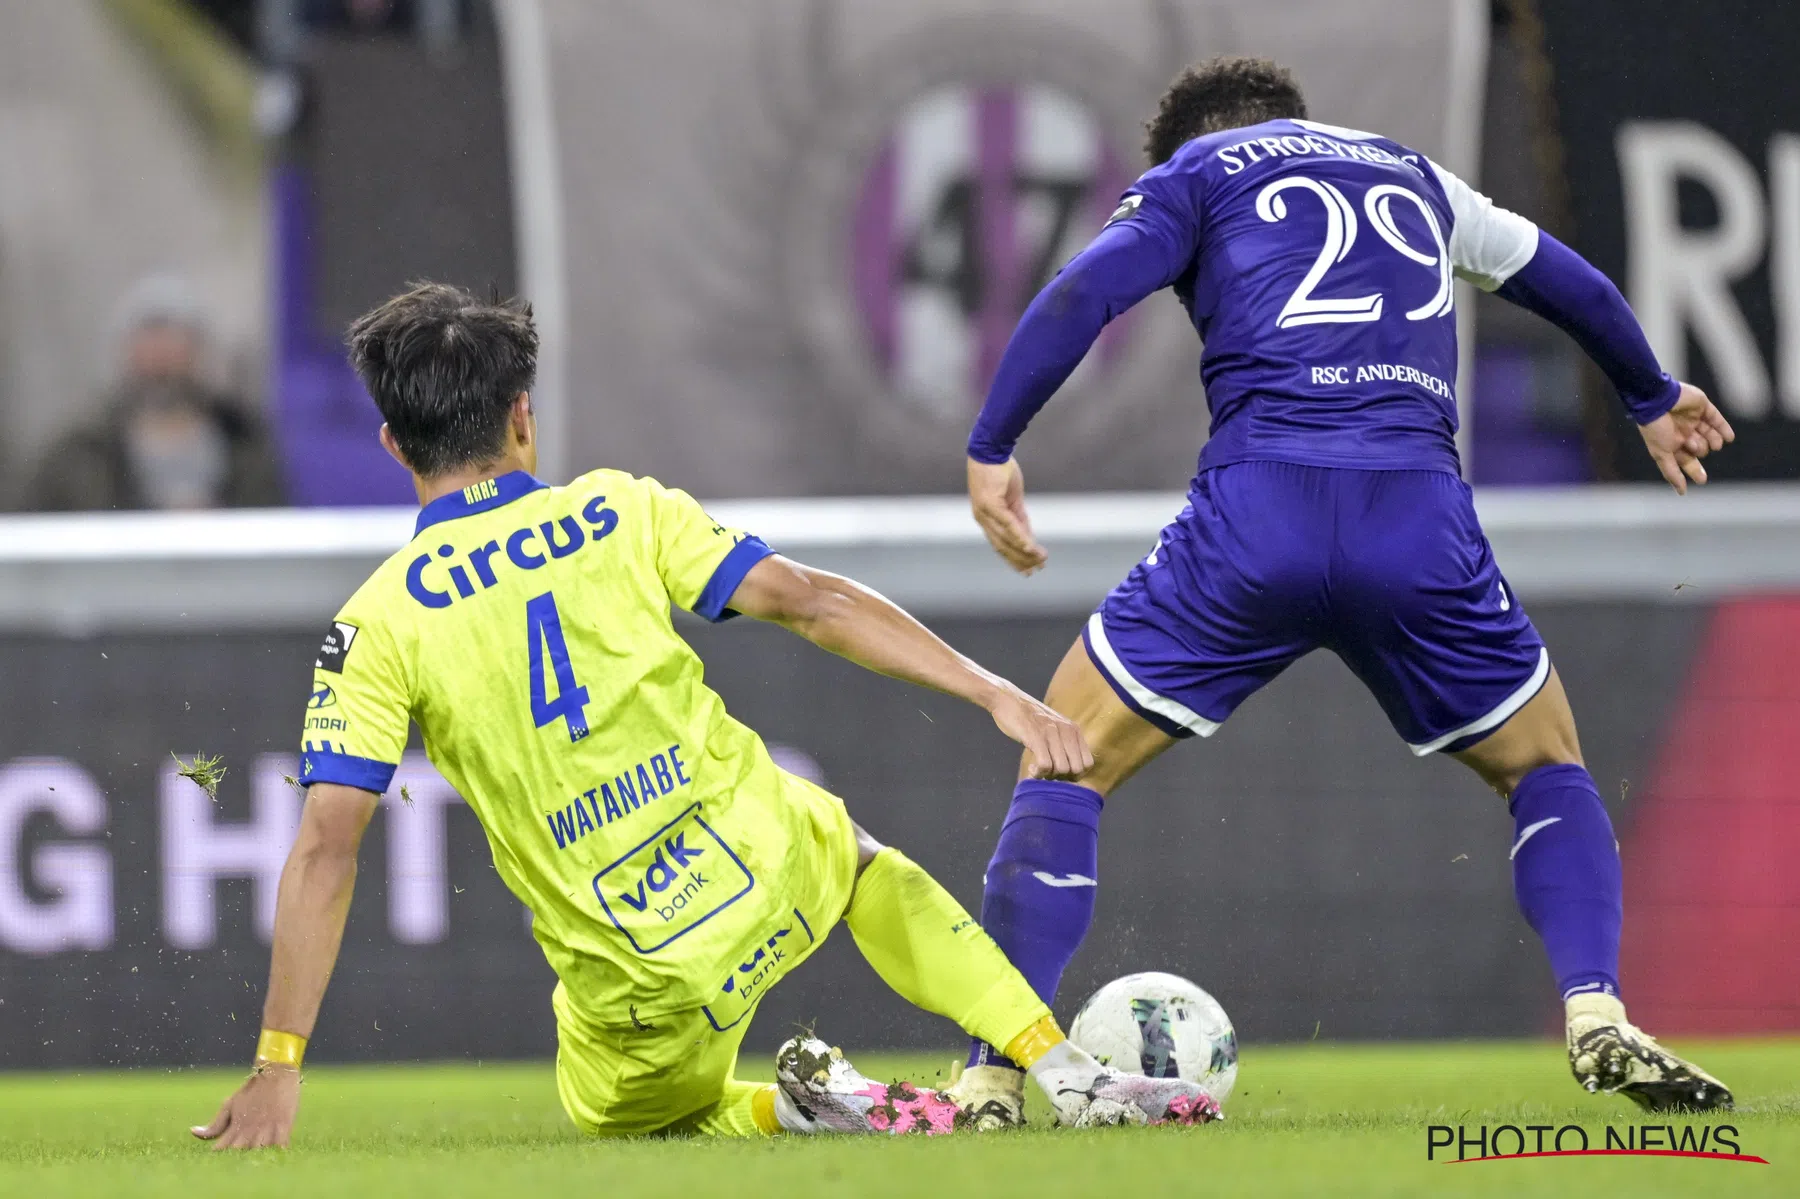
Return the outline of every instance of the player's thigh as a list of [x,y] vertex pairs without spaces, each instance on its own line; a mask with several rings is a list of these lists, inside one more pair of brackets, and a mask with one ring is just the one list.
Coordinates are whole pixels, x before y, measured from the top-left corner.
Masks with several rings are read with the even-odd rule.
[[[1082,641],[1077,639],[1059,665],[1046,692],[1045,704],[1079,725],[1094,755],[1094,766],[1075,781],[1104,795],[1114,790],[1177,740],[1124,705],[1092,662]],[[1024,778],[1030,755],[1021,756],[1020,777]]]
[[1543,688],[1508,720],[1475,744],[1454,753],[1454,757],[1472,769],[1501,796],[1509,798],[1521,778],[1542,766],[1558,764],[1583,764],[1574,717],[1558,673],[1552,668]]
[[1187,507],[1161,532],[1156,546],[1102,602],[1057,671],[1045,700],[1080,724],[1098,761],[1081,782],[1105,793],[1120,784],[1176,739],[1212,735],[1242,701],[1318,645],[1323,631],[1331,514],[1323,470],[1273,462],[1244,462],[1204,472],[1195,479]]
[[819,936],[834,925],[848,905],[858,874],[884,846],[853,821],[842,798],[809,780],[780,770],[779,801],[782,806],[781,818],[792,822],[793,835],[806,852],[788,855],[786,872],[780,881],[796,908],[810,921],[819,920]]
[[718,1029],[703,1009],[637,1019],[627,1025],[600,1025],[581,1017],[568,1005],[560,987],[556,1004],[558,1040],[556,1071],[559,1096],[572,1121],[585,1133],[604,1136],[643,1135],[662,1131],[720,1102],[732,1078],[742,1040],[750,1022],[750,1012],[728,1027]]
[[1332,578],[1331,647],[1369,689],[1415,754],[1458,753],[1492,736],[1544,690],[1552,673],[1544,643],[1500,572],[1476,518],[1468,489],[1454,474],[1431,471],[1341,471],[1336,483],[1340,510],[1356,518],[1343,520]]

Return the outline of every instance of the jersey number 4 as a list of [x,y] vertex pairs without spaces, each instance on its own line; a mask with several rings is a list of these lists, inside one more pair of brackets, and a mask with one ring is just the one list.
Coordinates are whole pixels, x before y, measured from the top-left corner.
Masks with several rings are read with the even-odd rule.
[[[543,728],[558,719],[565,720],[571,742],[581,741],[590,733],[584,710],[589,702],[588,690],[576,681],[553,592],[546,592],[526,601],[526,621],[531,707],[536,727]],[[547,657],[558,694],[554,699],[547,695],[545,662]]]
[[[1280,222],[1289,215],[1282,191],[1299,188],[1315,194],[1324,205],[1327,221],[1324,241],[1314,262],[1277,316],[1276,326],[1284,329],[1308,324],[1370,322],[1381,318],[1384,300],[1381,293],[1345,298],[1315,298],[1312,294],[1332,267],[1346,258],[1356,242],[1359,226],[1355,205],[1333,183],[1304,176],[1289,176],[1269,184],[1257,195],[1255,210],[1265,222]],[[1425,303],[1404,313],[1408,320],[1418,321],[1450,313],[1454,298],[1450,253],[1436,216],[1422,196],[1404,187],[1384,183],[1366,191],[1362,205],[1368,220],[1383,241],[1405,258],[1437,272],[1437,292]],[[1435,243],[1435,253],[1428,253],[1409,245],[1393,218],[1392,203],[1399,198],[1418,208]]]

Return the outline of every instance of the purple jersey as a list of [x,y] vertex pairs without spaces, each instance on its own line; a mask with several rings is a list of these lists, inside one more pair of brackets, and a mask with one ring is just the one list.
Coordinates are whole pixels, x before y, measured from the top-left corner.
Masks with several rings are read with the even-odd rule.
[[[1201,371],[1212,416],[1212,435],[1202,454],[1201,469],[1254,458],[1321,466],[1457,469],[1455,377],[1458,360],[1451,248],[1458,215],[1429,159],[1391,140],[1305,121],[1283,121],[1226,131],[1189,142],[1169,162],[1146,173],[1127,193],[1114,223],[1137,226],[1188,265],[1172,284],[1204,342]],[[1535,245],[1519,239],[1525,258]]]
[[1205,343],[1201,366],[1213,422],[1186,509],[1088,623],[1087,652],[1126,704],[1170,733],[1210,733],[1249,694],[1307,651],[1330,647],[1367,682],[1416,753],[1459,747],[1489,732],[1534,695],[1549,673],[1544,646],[1499,573],[1456,467],[1454,280],[1464,279],[1542,315],[1570,333],[1601,366],[1638,422],[1658,419],[1678,400],[1679,384],[1662,371],[1623,298],[1605,277],[1527,220],[1498,207],[1423,156],[1385,138],[1315,122],[1281,120],[1196,138],[1138,180],[1100,234],[1031,303],[1010,342],[968,446],[975,461],[1004,463],[1030,420],[1079,362],[1106,323],[1156,290],[1173,288]]
[[[1525,219],[1497,206],[1416,151],[1376,135],[1305,120],[1280,120],[1196,138],[1137,180],[1099,236],[1033,301],[1008,348],[969,444],[972,458],[1004,462],[1028,421],[1075,367],[1105,323],[1154,291],[1170,286],[1185,307],[1204,343],[1201,372],[1213,421],[1200,469],[1256,459],[1331,467],[1457,470],[1455,280],[1462,279],[1546,313],[1597,355],[1640,420],[1656,416],[1674,402],[1674,382],[1661,373],[1615,288]],[[1537,256],[1544,265],[1525,285],[1505,286]]]

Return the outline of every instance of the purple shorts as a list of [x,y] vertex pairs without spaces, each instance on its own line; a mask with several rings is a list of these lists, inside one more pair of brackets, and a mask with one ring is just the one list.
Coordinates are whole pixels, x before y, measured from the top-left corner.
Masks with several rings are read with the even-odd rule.
[[1172,736],[1209,735],[1249,696],[1297,659],[1319,647],[1336,653],[1373,693],[1396,730],[1417,755],[1466,748],[1493,731],[1534,696],[1549,676],[1545,645],[1501,575],[1478,523],[1469,488],[1455,475],[1433,470],[1357,470],[1252,460],[1212,469],[1197,476],[1186,509],[1162,531],[1158,545],[1099,606],[1082,634],[1089,656],[1125,703]]

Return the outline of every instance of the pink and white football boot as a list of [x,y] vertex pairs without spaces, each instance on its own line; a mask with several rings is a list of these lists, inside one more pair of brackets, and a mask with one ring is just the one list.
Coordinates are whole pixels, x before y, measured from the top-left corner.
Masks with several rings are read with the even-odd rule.
[[953,1131],[962,1120],[957,1104],[934,1090],[899,1081],[888,1085],[865,1078],[837,1049],[811,1036],[792,1037],[777,1053],[777,1118],[790,1132],[856,1134],[874,1133],[939,1135]]

